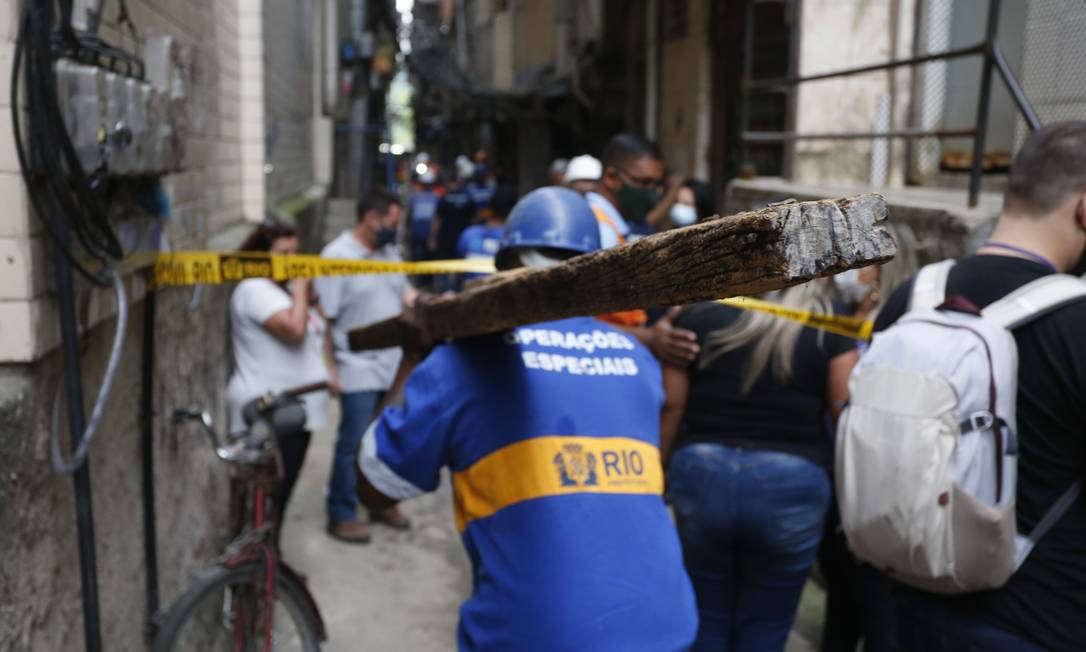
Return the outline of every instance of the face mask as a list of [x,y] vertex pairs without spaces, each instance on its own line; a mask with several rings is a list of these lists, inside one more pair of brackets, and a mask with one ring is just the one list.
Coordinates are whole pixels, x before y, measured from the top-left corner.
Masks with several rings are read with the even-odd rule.
[[648,214],[660,202],[660,195],[656,190],[640,188],[626,185],[621,188],[617,195],[619,210],[625,220],[635,222],[643,222]]
[[1075,266],[1070,270],[1067,273],[1074,276],[1086,278],[1086,251],[1084,251]]
[[379,249],[387,245],[394,243],[397,235],[397,230],[395,229],[381,228],[377,234],[377,245]]
[[691,225],[697,221],[697,212],[694,206],[686,204],[674,203],[671,208],[669,215],[672,222],[679,227]]
[[833,277],[834,282],[846,303],[853,306],[861,303],[871,293],[871,287],[860,282],[860,269],[851,269],[838,274]]
[[[1076,265],[1067,273],[1079,277],[1086,277],[1086,250],[1084,250],[1082,255]],[[1080,229],[1086,234],[1086,228],[1082,227],[1080,221]],[[1078,219],[1078,215],[1076,215],[1076,219]]]

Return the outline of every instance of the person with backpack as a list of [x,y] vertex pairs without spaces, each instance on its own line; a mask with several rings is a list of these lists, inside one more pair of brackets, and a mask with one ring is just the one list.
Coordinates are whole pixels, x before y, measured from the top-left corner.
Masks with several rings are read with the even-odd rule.
[[838,430],[837,481],[843,528],[855,553],[894,578],[901,649],[933,652],[967,650],[1003,651],[1086,650],[1086,506],[1079,497],[1086,470],[1086,285],[1079,277],[1086,248],[1086,121],[1048,125],[1029,136],[1011,165],[1002,212],[990,239],[973,256],[928,266],[894,292],[875,323],[876,335],[850,381],[850,402]]
[[[847,378],[859,355],[852,339],[807,328],[798,323],[711,302],[684,308],[674,325],[694,331],[702,354],[690,369],[667,365],[664,371],[668,402],[680,410],[667,410],[662,421],[665,454],[683,422],[668,469],[669,491],[683,548],[684,562],[695,589],[700,622],[693,650],[728,650],[738,652],[771,652],[785,647],[803,588],[816,558],[831,497],[832,442],[825,429],[824,414],[838,411],[846,396]],[[797,309],[823,313],[832,312],[830,282],[820,280],[768,294],[763,298]]]
[[[820,652],[854,652],[862,639],[864,652],[895,652],[899,651],[896,621],[896,605],[891,595],[893,582],[870,565],[859,561],[849,550],[845,536],[841,529],[835,495],[829,512],[818,559],[818,567],[825,585],[825,605]],[[833,278],[843,309],[856,318],[871,319],[877,316],[897,286],[915,274],[918,270],[916,237],[911,228],[901,223],[890,223],[889,228],[896,243],[897,252],[891,261],[837,274]],[[856,340],[861,356],[868,346],[865,340]]]

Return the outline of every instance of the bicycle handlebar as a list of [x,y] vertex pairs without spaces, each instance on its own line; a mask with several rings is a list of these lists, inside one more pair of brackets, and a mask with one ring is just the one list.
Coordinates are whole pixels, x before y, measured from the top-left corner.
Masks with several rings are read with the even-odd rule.
[[308,384],[278,392],[278,396],[291,397],[297,397],[306,394],[327,389],[329,385],[326,381],[322,381],[314,383]]
[[[237,442],[229,443],[224,446],[214,428],[210,414],[205,410],[201,410],[197,408],[183,408],[172,411],[171,420],[174,424],[180,424],[190,420],[200,420],[205,437],[221,459],[228,461],[244,461],[239,458]],[[275,404],[283,398],[295,398],[310,393],[327,389],[329,383],[322,381],[292,388],[279,392],[270,392],[250,402],[257,405],[257,410],[262,410]]]

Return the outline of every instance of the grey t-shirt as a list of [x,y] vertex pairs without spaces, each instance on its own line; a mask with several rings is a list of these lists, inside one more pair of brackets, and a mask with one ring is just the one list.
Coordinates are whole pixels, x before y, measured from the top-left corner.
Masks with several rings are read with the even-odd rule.
[[[394,347],[370,351],[351,352],[347,343],[347,335],[353,329],[399,315],[403,309],[403,295],[410,285],[403,274],[372,274],[366,275],[324,277],[316,279],[316,286],[324,313],[333,322],[332,329],[333,344],[343,392],[382,391],[390,387],[402,355],[400,348]],[[398,262],[403,260],[392,244],[377,250],[370,250],[355,238],[351,230],[347,230],[327,245],[320,254],[324,257],[335,259],[366,259]]]

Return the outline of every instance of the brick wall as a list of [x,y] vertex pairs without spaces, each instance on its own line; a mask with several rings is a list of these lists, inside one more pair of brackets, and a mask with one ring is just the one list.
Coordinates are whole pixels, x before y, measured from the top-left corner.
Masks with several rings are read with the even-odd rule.
[[[111,207],[120,232],[145,246],[156,246],[160,230],[175,248],[233,247],[264,211],[266,182],[270,193],[293,192],[311,183],[313,157],[308,149],[312,91],[312,29],[304,24],[311,17],[294,2],[267,3],[271,10],[266,20],[262,0],[127,0],[141,37],[169,34],[181,48],[187,91],[184,171],[163,178],[163,187],[172,202],[172,215],[160,223],[147,216],[135,218],[135,201],[120,198]],[[0,552],[0,650],[81,650],[82,626],[72,481],[54,474],[49,461],[48,435],[55,392],[62,379],[56,302],[49,290],[49,248],[30,214],[16,161],[9,122],[0,123],[0,194],[6,205],[0,215],[0,451]],[[226,470],[193,430],[171,427],[166,416],[176,407],[201,405],[225,424],[223,394],[230,367],[226,308],[231,287],[161,289],[157,307],[153,434],[161,596],[164,603],[174,598],[193,571],[212,560],[224,542]],[[131,304],[119,374],[98,435],[89,450],[104,647],[110,650],[144,650],[144,578],[138,413],[145,287],[141,276],[125,278]],[[110,292],[80,286],[77,293],[84,386],[88,405],[98,389],[116,324],[116,304]],[[0,110],[6,111],[18,0],[0,0]],[[266,114],[281,123],[274,173],[264,177]],[[115,25],[117,3],[107,2],[101,36],[130,49],[133,41]],[[265,81],[265,32],[270,40],[287,39],[279,51],[269,53],[268,64],[276,69]],[[298,55],[296,41],[309,39],[309,54]]]

